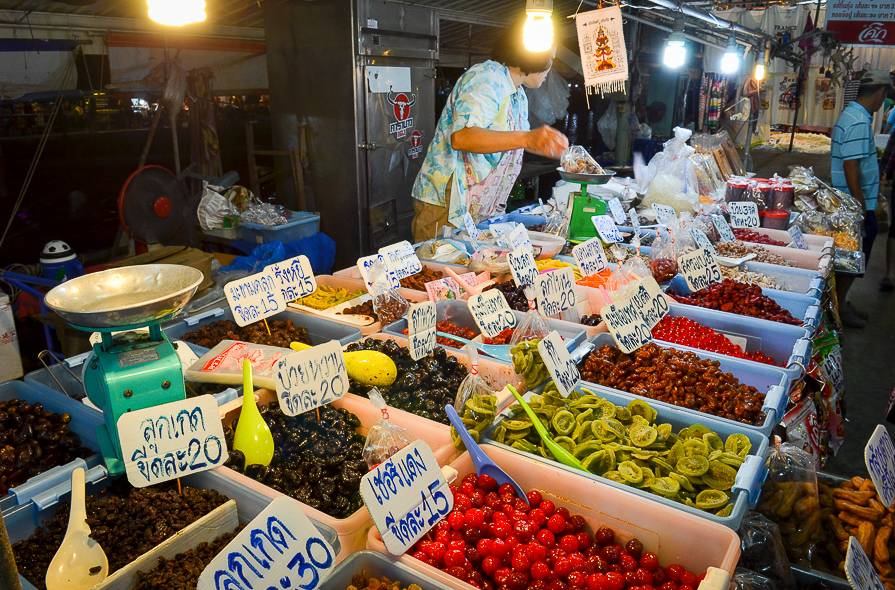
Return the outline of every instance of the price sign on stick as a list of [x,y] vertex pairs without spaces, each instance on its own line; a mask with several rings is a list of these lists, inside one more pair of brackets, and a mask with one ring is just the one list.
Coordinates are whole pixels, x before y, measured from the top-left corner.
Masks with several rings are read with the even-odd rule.
[[468,301],[468,307],[478,327],[486,337],[493,338],[506,328],[515,328],[517,322],[516,317],[509,306],[503,293],[497,289],[489,289],[480,294],[471,296]]
[[759,227],[760,223],[758,212],[757,204],[750,201],[728,202],[728,208],[731,218],[731,226],[735,228],[755,228]]
[[675,209],[669,206],[654,203],[651,206],[656,215],[659,224],[668,225],[668,222],[677,218],[677,215]]
[[551,316],[575,307],[576,302],[574,272],[570,266],[539,274],[535,285],[538,308],[541,314],[545,316]]
[[[384,258],[381,254],[378,254],[360,258],[357,261],[357,267],[368,288],[372,286],[373,282],[371,278],[371,269],[376,262],[381,262],[388,268]],[[388,270],[388,275],[392,288],[400,288],[400,283],[393,271]]]
[[278,282],[272,273],[265,269],[264,271],[227,283],[224,288],[225,296],[237,324],[243,326],[265,319],[283,311],[287,306]]
[[453,508],[453,495],[437,461],[431,449],[425,442],[417,440],[374,468],[362,478],[360,487],[361,495],[388,551],[394,555],[402,555]]
[[632,226],[635,232],[635,235],[638,235],[640,230],[640,222],[639,217],[634,207],[630,207],[629,214],[631,220]]
[[729,225],[722,215],[712,214],[711,218],[715,227],[718,232],[722,242],[727,242],[736,241],[736,238]]
[[398,280],[409,277],[422,271],[422,265],[417,256],[411,244],[406,240],[395,244],[384,247],[379,250],[379,254],[383,256],[389,269],[393,271]]
[[227,459],[228,455],[217,402],[210,394],[126,413],[118,419],[117,428],[128,481],[135,487],[143,487],[221,466]]
[[424,357],[434,350],[436,343],[436,305],[430,301],[411,306],[407,316],[408,324],[408,336],[411,358],[416,361]]
[[720,269],[712,254],[704,247],[678,258],[678,264],[679,268],[691,290],[696,291],[706,288],[711,284],[722,280]]
[[523,248],[521,248],[507,254],[507,260],[509,264],[512,275],[518,287],[525,287],[534,285],[539,273],[531,250]]
[[690,231],[691,235],[699,248],[704,248],[710,251],[713,256],[717,256],[717,252],[704,232],[698,228],[691,228]]
[[464,225],[471,239],[477,240],[479,236],[479,232],[474,221],[468,211],[464,216]]
[[280,496],[274,500],[262,511],[206,566],[198,580],[197,590],[221,590],[227,588],[275,588],[316,590],[329,577],[335,564],[335,552],[304,513],[298,501],[286,496]]
[[845,573],[850,584],[854,590],[886,590],[884,585],[872,563],[856,537],[849,536],[848,546],[845,563]]
[[592,238],[583,243],[576,245],[572,251],[574,257],[581,271],[584,276],[591,276],[599,273],[606,269],[608,264],[601,241],[597,238]]
[[606,243],[618,243],[623,241],[623,238],[617,227],[611,217],[604,215],[599,215],[597,216],[592,216],[592,221],[602,241]]
[[654,278],[651,276],[636,282],[636,288],[629,299],[633,302],[645,324],[651,329],[657,325],[668,312],[669,308],[668,302]]
[[625,223],[627,219],[625,212],[618,198],[614,197],[608,202],[608,206],[613,218],[615,219],[616,223],[620,225]]
[[650,328],[644,320],[635,302],[630,299],[625,299],[603,307],[600,314],[618,346],[626,353],[631,353],[652,340]]
[[327,404],[340,398],[348,391],[349,381],[343,352],[339,341],[332,341],[304,350],[290,353],[278,361],[274,369],[274,378],[278,400],[283,413],[289,416],[294,416]]
[[538,343],[538,350],[545,364],[559,391],[564,397],[568,396],[580,380],[580,374],[567,349],[560,335],[554,330]]
[[865,447],[864,455],[866,466],[882,502],[887,507],[892,507],[895,500],[895,447],[890,436],[884,426],[878,425]]
[[791,226],[788,231],[793,239],[793,242],[798,249],[804,250],[808,250],[809,247],[801,230],[798,226]]
[[527,230],[524,225],[519,224],[507,235],[506,239],[512,251],[517,251],[521,249],[525,249],[533,252],[533,247]]
[[304,254],[282,262],[273,264],[265,268],[264,272],[272,274],[278,286],[285,301],[290,302],[310,294],[316,291],[317,285],[309,259]]

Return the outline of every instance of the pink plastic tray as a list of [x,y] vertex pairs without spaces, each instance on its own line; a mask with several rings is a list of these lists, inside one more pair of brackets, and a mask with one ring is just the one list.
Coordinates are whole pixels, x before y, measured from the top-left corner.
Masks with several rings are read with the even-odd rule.
[[[450,266],[459,274],[463,274],[469,272],[467,268],[459,265],[430,261],[422,261],[422,265],[443,273],[446,266]],[[428,292],[410,289],[401,288],[397,291],[409,301],[428,301]],[[348,278],[363,281],[360,272],[356,266],[352,266],[335,272],[332,276],[340,278]],[[464,293],[460,298],[465,300],[468,296]],[[414,300],[409,298],[414,296]]]
[[[326,275],[314,275],[318,286],[339,287],[354,291],[362,289],[366,292],[365,282],[361,279],[355,279]],[[339,319],[340,316],[327,314],[314,314],[303,309],[291,307],[289,308],[297,312],[323,318],[354,327],[360,328],[361,332],[364,336],[382,331],[382,325],[380,321],[364,326]],[[415,302],[427,300],[426,298],[418,299],[408,299],[408,301]]]
[[[635,496],[624,490],[614,488],[595,480],[583,478],[543,463],[485,444],[481,449],[512,476],[524,489],[539,489],[544,497],[584,517],[592,531],[603,525],[613,528],[622,543],[636,536],[644,545],[644,551],[657,552],[662,566],[678,563],[697,573],[705,572],[709,567],[717,567],[732,574],[740,555],[740,541],[735,531],[716,523]],[[399,562],[454,588],[466,590],[475,588],[406,554],[396,558]],[[469,454],[464,453],[450,465],[458,471],[458,481],[474,470]],[[367,548],[389,555],[374,526],[367,536]]]

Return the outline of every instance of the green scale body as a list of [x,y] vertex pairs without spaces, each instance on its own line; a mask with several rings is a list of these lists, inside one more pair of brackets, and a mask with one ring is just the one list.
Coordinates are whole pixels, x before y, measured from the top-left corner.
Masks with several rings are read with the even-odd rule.
[[572,194],[572,213],[569,228],[569,240],[576,242],[583,242],[598,235],[597,231],[591,219],[593,216],[606,214],[606,203],[600,197],[587,194],[587,183],[580,183],[582,190]]

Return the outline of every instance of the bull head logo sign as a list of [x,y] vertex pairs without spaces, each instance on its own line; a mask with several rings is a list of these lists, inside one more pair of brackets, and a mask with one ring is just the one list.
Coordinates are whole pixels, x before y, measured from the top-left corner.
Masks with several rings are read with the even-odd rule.
[[390,104],[393,105],[394,113],[397,121],[405,121],[410,116],[410,107],[414,106],[416,101],[416,96],[411,93],[411,99],[404,93],[398,93],[393,96],[392,92],[387,93],[387,99]]

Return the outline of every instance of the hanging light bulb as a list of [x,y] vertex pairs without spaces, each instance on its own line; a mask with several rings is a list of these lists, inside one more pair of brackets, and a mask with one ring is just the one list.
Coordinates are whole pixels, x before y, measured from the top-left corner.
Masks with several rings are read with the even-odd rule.
[[552,20],[553,0],[526,0],[526,10],[527,18],[523,28],[523,45],[529,52],[544,52],[550,50],[553,44],[553,24]]
[[158,23],[169,26],[180,26],[204,21],[206,17],[205,9],[207,3],[203,0],[147,0],[149,18]]
[[722,72],[730,74],[738,71],[740,67],[740,60],[736,40],[734,35],[729,35],[727,46],[721,64]]
[[754,76],[756,80],[761,81],[764,79],[766,72],[766,67],[764,63],[757,63],[756,65],[755,72]]
[[678,17],[674,23],[674,30],[668,38],[666,43],[663,61],[666,66],[673,69],[681,67],[686,62],[686,39],[683,34],[684,24],[683,18]]

